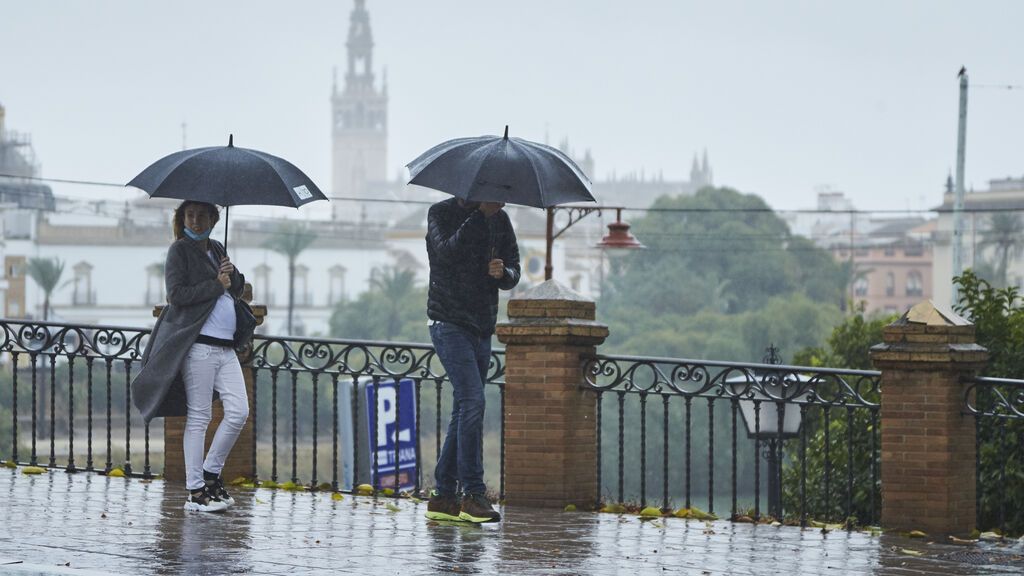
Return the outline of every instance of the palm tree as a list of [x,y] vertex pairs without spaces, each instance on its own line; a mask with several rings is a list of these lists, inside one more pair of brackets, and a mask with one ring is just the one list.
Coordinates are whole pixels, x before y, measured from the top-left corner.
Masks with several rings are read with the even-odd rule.
[[[56,258],[30,258],[27,263],[27,273],[44,293],[43,318],[44,323],[49,319],[50,305],[50,298],[60,281],[64,268],[64,262]],[[39,411],[39,421],[44,422],[48,401],[47,396],[52,393],[45,384],[38,389],[40,394]],[[46,438],[48,434],[48,429],[44,425],[40,433],[40,438]],[[33,362],[39,357],[35,356]]]
[[289,289],[288,298],[287,333],[292,334],[295,294],[295,269],[298,256],[314,242],[317,236],[315,232],[311,231],[302,223],[287,221],[279,225],[275,233],[264,242],[263,247],[284,255],[288,260]]
[[1002,287],[1008,286],[1008,266],[1011,257],[1015,258],[1020,255],[1024,246],[1024,227],[1019,214],[1008,212],[997,212],[990,216],[988,229],[982,232],[982,239],[979,245],[982,249],[990,247],[994,248],[998,262],[997,277]]
[[375,269],[370,280],[371,287],[380,293],[385,298],[387,309],[387,323],[386,340],[391,340],[398,335],[402,325],[401,318],[401,308],[402,304],[415,288],[415,273],[409,269],[402,270],[397,267],[385,267],[381,269]]
[[50,304],[50,297],[60,281],[64,268],[64,262],[56,258],[30,258],[27,264],[27,273],[40,288],[44,293],[43,316],[43,321],[49,320]]

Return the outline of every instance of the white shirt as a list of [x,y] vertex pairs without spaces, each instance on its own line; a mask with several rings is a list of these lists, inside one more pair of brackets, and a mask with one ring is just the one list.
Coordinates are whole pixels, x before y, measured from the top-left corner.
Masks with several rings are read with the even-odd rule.
[[[224,340],[233,340],[236,326],[236,316],[233,297],[226,291],[218,298],[212,311],[201,329],[200,334]],[[208,256],[219,269],[219,264],[212,252],[208,251]]]

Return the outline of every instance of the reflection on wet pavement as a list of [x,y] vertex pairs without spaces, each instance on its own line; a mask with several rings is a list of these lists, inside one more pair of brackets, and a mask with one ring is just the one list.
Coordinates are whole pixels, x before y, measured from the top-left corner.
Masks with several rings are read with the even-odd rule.
[[[1024,565],[969,565],[961,548],[887,536],[741,524],[663,519],[642,523],[637,517],[504,507],[502,523],[478,525],[426,521],[425,503],[348,496],[336,502],[329,493],[300,493],[261,490],[238,490],[236,506],[221,516],[183,512],[184,490],[163,483],[54,471],[38,476],[24,476],[19,471],[2,469],[0,479],[0,573],[31,574],[101,573],[128,574],[375,574],[524,574],[531,575],[620,574],[858,574],[917,575],[1021,574]],[[387,505],[397,503],[400,511],[389,510]]]

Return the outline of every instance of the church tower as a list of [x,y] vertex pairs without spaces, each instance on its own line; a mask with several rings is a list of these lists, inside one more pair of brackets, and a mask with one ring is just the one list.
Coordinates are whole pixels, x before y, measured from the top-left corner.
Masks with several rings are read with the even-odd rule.
[[[347,43],[347,65],[343,88],[339,93],[336,74],[331,98],[332,108],[332,196],[365,197],[369,195],[370,183],[386,181],[387,115],[387,93],[386,78],[380,90],[376,86],[372,63],[373,42],[369,19],[364,0],[357,0],[351,13]],[[337,209],[344,209],[344,203],[336,203],[335,219],[339,217]]]

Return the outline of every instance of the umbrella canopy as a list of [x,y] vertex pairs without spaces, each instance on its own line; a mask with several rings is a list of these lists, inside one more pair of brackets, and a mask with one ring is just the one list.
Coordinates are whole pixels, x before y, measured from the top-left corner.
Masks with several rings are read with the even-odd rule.
[[174,198],[199,201],[223,206],[246,205],[267,205],[297,207],[318,200],[326,200],[325,196],[309,177],[287,160],[256,150],[233,147],[233,135],[227,146],[190,149],[168,155],[149,166],[126,185],[143,189],[152,197]]
[[467,201],[480,202],[501,202],[543,208],[574,202],[593,201],[590,180],[568,155],[555,148],[519,138],[509,138],[507,125],[503,136],[487,136],[449,140],[430,149],[408,164],[411,177],[410,183],[442,191]]

